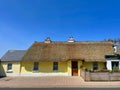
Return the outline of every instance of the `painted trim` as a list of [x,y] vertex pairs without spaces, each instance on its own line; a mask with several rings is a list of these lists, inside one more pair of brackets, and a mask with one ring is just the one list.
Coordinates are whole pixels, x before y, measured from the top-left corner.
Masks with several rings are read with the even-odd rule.
[[39,74],[36,73],[32,74],[20,74],[20,76],[71,76],[67,73],[60,73],[62,74],[58,73],[41,73]]
[[20,76],[20,74],[18,73],[6,73],[2,74],[1,72],[0,76]]
[[119,59],[108,59],[105,61],[120,61]]
[[116,61],[119,62],[119,71],[120,69],[120,60],[119,59],[115,59],[109,60],[107,58],[106,63],[107,61],[106,65],[108,70],[112,70],[112,62]]
[[23,74],[11,73],[8,73],[4,74],[0,74],[0,76],[72,76],[66,73],[62,74],[64,73],[59,74],[61,73],[43,73],[37,74],[39,73],[27,74]]
[[108,70],[112,70],[112,68],[111,61],[107,61],[106,65]]

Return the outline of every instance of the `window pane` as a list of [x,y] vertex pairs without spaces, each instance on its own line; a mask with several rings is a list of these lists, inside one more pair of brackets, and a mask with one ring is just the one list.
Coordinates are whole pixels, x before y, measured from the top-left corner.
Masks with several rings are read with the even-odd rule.
[[38,70],[39,63],[38,62],[34,62],[34,66],[33,70]]
[[13,64],[9,63],[8,64],[7,70],[12,70],[12,65]]
[[58,62],[53,62],[53,71],[58,71]]
[[98,68],[98,63],[97,62],[93,62],[93,70],[97,70]]

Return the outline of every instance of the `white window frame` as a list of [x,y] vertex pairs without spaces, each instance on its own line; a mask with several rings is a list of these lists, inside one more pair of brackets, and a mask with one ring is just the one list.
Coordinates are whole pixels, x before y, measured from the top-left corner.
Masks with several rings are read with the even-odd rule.
[[108,59],[107,58],[106,63],[107,61],[106,66],[108,70],[112,70],[112,62],[116,61],[119,62],[119,71],[120,69],[120,60],[118,59],[114,59],[110,60]]

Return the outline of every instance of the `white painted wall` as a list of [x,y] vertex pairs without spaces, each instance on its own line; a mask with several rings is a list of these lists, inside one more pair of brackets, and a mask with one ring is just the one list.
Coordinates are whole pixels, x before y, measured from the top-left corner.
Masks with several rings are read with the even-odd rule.
[[107,61],[106,65],[108,70],[112,70],[112,67],[111,60],[107,60]]
[[119,71],[120,69],[120,60],[105,60],[107,61],[106,66],[108,70],[112,70],[112,62],[117,61],[119,62]]
[[119,71],[120,69],[120,60],[119,62]]

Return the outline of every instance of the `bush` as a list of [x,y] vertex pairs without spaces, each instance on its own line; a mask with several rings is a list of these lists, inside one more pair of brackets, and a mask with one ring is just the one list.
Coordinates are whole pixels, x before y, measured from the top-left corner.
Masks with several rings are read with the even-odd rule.
[[100,69],[91,71],[92,72],[110,72],[110,70],[104,69],[98,70]]
[[112,72],[120,72],[120,70],[112,70]]
[[112,70],[103,69],[99,70],[90,70],[90,72],[120,72],[120,70]]

